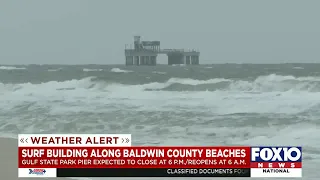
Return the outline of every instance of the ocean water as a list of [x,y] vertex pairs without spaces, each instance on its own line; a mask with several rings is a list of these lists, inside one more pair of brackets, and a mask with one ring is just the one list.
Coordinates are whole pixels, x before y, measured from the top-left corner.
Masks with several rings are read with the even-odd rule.
[[236,145],[296,145],[303,146],[303,173],[304,179],[318,179],[320,163],[320,64],[283,64],[267,65],[233,64],[219,65],[181,66],[130,67],[122,66],[92,65],[79,66],[54,65],[0,66],[0,135],[12,137],[20,133],[128,133],[132,134],[133,145]]

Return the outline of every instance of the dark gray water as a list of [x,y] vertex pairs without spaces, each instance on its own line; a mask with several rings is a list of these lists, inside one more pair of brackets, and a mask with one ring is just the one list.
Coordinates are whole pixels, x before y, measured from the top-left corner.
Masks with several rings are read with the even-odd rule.
[[317,178],[320,174],[316,170],[320,163],[319,159],[320,149],[319,135],[320,115],[320,64],[287,64],[267,65],[225,64],[223,65],[180,66],[131,67],[119,66],[88,65],[84,66],[44,65],[16,66],[12,67],[0,66],[0,133],[4,136],[11,136],[20,133],[132,133],[133,145],[287,145],[302,145],[304,149],[304,177],[309,178]]

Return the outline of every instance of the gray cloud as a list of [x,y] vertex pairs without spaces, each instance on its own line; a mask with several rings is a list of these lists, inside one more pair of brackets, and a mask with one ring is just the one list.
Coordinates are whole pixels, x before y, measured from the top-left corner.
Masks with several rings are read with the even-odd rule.
[[313,62],[320,62],[320,26],[318,22],[320,1],[272,0],[265,1],[245,0],[240,1],[222,0],[218,1],[208,0],[163,0],[159,1],[149,0],[136,0],[132,1],[116,0],[53,0],[30,0],[26,1],[12,0],[1,0],[0,5],[0,64],[28,64],[33,63],[38,64],[87,64],[91,63],[104,64],[124,64],[124,58],[123,47],[133,41],[133,35],[141,35],[144,40],[160,40],[163,48],[195,48],[201,51],[201,63],[222,63],[233,62],[244,63]]

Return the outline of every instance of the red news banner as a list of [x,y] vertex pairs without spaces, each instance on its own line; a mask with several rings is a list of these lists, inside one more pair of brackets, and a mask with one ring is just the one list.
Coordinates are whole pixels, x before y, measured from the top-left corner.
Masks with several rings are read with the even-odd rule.
[[19,168],[250,168],[250,147],[95,147],[88,144],[87,147],[78,147],[74,146],[66,147],[49,146],[43,147],[19,147]]

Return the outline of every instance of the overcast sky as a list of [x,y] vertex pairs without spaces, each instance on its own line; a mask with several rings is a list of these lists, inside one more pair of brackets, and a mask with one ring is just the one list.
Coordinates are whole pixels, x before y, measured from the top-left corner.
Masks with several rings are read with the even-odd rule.
[[160,40],[162,48],[193,48],[201,50],[200,63],[272,63],[295,62],[320,62],[320,25],[319,21],[320,13],[320,0],[226,0],[0,0],[0,64],[116,64],[124,64],[124,50],[125,44],[132,43],[134,35],[141,35],[144,40]]

